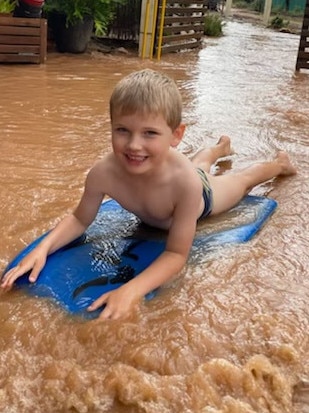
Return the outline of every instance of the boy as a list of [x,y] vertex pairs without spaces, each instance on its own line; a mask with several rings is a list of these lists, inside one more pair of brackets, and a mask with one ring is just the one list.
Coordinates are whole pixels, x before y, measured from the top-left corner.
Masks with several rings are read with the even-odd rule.
[[90,312],[106,304],[100,315],[100,319],[119,319],[129,315],[145,295],[168,281],[178,274],[184,266],[188,257],[195,233],[197,221],[209,215],[218,214],[229,209],[238,203],[255,185],[280,175],[290,175],[297,172],[284,152],[280,152],[274,161],[259,164],[233,174],[217,176],[209,175],[210,168],[219,158],[231,155],[230,139],[224,135],[214,147],[197,153],[191,161],[175,149],[184,135],[185,126],[181,122],[182,104],[180,94],[174,81],[162,74],[147,69],[132,73],[120,81],[112,94],[110,102],[110,111],[112,131],[112,152],[101,159],[92,167],[87,176],[83,195],[75,211],[63,219],[39,245],[23,259],[19,265],[5,274],[1,285],[3,289],[10,289],[16,279],[31,269],[29,280],[34,283],[46,261],[47,256],[61,247],[80,236],[93,221],[103,199],[106,195],[118,201],[123,207],[137,215],[146,224],[168,230],[168,236],[165,251],[146,269],[136,277],[117,289],[100,296],[89,308]]

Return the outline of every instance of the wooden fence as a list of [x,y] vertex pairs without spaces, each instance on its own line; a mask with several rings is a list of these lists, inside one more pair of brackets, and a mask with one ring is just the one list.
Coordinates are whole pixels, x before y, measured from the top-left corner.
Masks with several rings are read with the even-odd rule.
[[300,37],[299,47],[296,65],[296,71],[299,71],[301,69],[309,69],[309,0],[306,0],[306,4],[305,9],[303,22],[302,29]]
[[136,41],[138,43],[139,36],[142,0],[130,0],[124,5],[117,5],[115,12],[115,17],[109,27],[107,37],[111,39]]
[[158,19],[155,48],[155,53],[159,59],[161,54],[179,51],[185,49],[191,49],[199,47],[201,44],[201,40],[204,34],[204,22],[206,11],[207,13],[208,0],[183,0],[177,3],[171,0],[159,0]]

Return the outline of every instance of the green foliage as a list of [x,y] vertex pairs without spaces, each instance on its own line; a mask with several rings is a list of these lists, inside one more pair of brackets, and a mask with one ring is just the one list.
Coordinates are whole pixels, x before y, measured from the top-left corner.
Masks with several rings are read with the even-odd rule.
[[265,1],[263,0],[255,0],[252,4],[253,9],[254,11],[262,13],[264,9],[265,5]]
[[252,2],[248,2],[244,0],[237,0],[233,2],[233,7],[239,8],[242,9],[252,9]]
[[66,22],[67,26],[71,26],[78,22],[83,20],[85,16],[89,16],[94,19],[95,33],[98,37],[104,35],[110,22],[112,21],[114,15],[115,7],[119,4],[124,4],[127,0],[45,0],[44,10],[48,13],[54,12],[66,15]]
[[270,25],[273,29],[280,29],[288,26],[289,25],[289,21],[286,21],[281,17],[277,15],[277,16],[272,19]]
[[233,4],[234,7],[244,9],[250,10],[258,12],[263,12],[265,0],[236,0]]
[[221,16],[216,13],[210,13],[205,16],[204,23],[204,34],[208,36],[217,37],[222,35],[223,33],[222,29],[223,25],[223,22]]
[[12,13],[15,7],[16,3],[16,1],[10,0],[0,0],[0,13]]

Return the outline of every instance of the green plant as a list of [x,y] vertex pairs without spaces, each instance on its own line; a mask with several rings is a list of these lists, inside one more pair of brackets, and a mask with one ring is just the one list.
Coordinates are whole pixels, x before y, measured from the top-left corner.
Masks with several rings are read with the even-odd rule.
[[265,0],[254,0],[252,4],[252,10],[256,11],[257,12],[262,13],[264,9],[265,5]]
[[248,2],[244,0],[238,0],[233,2],[233,7],[243,9],[250,9],[251,7],[251,3]]
[[12,13],[15,7],[16,3],[16,1],[10,0],[0,0],[0,13]]
[[210,13],[205,16],[204,23],[204,34],[208,36],[217,37],[222,35],[223,33],[222,29],[223,25],[223,22],[221,18],[218,14],[212,13]]
[[106,30],[114,15],[114,12],[116,5],[125,3],[126,0],[46,0],[44,7],[45,12],[48,14],[54,12],[66,15],[66,26],[72,26],[78,22],[83,20],[85,16],[89,16],[94,19],[95,33],[97,36],[101,36],[105,34]]
[[235,0],[237,1],[233,2],[233,7],[237,8],[244,9],[251,11],[258,12],[263,12],[264,6],[264,0]]
[[274,29],[280,29],[289,25],[289,21],[285,21],[282,17],[278,16],[275,16],[271,21],[270,26]]

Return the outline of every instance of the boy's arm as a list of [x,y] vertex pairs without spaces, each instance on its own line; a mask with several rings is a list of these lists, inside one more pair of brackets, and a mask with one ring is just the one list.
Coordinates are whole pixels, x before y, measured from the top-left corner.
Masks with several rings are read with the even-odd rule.
[[94,219],[96,215],[103,198],[103,194],[95,190],[94,174],[90,172],[87,177],[83,195],[75,211],[61,220],[49,234],[41,241],[39,245],[23,258],[21,262],[6,273],[1,282],[1,288],[8,290],[11,288],[15,280],[30,270],[29,282],[35,282],[46,262],[47,256],[61,248],[81,235]]
[[159,287],[169,281],[174,277],[182,270],[186,263],[192,244],[196,229],[196,220],[193,220],[190,225],[183,226],[183,220],[179,222],[175,219],[168,236],[165,250],[151,265],[138,276],[132,280],[132,287],[141,298],[149,292]]
[[[194,210],[186,209],[185,206],[176,210],[173,218],[173,222],[170,228],[165,251],[147,268],[137,276],[122,286],[117,289],[102,295],[88,308],[89,312],[95,310],[105,304],[106,306],[100,315],[100,319],[114,319],[125,318],[147,293],[159,287],[177,275],[183,268],[187,260],[193,241],[196,229],[196,206],[191,204],[190,206]],[[190,217],[188,212],[191,211]]]

